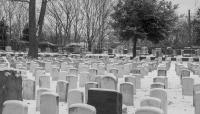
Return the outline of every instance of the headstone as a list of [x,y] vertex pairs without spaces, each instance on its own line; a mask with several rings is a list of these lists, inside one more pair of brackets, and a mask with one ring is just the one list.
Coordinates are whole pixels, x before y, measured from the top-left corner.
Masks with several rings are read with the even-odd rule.
[[188,77],[190,77],[190,71],[186,69],[182,69],[184,70],[181,70],[181,78]]
[[40,76],[39,79],[39,87],[42,88],[50,88],[50,76]]
[[88,99],[88,90],[92,88],[98,88],[98,83],[96,82],[87,82],[85,85],[85,103],[87,103]]
[[40,97],[40,114],[59,114],[59,96],[57,94],[48,92],[44,92]]
[[151,84],[151,89],[158,88],[160,88],[165,89],[165,85],[164,84],[159,82],[154,82],[156,83]]
[[196,95],[195,99],[196,97],[195,102],[196,100],[195,105],[195,114],[200,114],[200,107],[199,109],[200,105],[200,91],[196,93]]
[[153,82],[159,82],[164,84],[165,85],[165,89],[169,88],[168,87],[168,78],[164,76],[161,76],[153,78]]
[[67,81],[59,80],[57,83],[56,89],[56,93],[58,93],[60,102],[67,102],[68,91],[69,83]]
[[111,70],[110,68],[110,73],[113,73],[114,75],[114,76],[118,77],[119,71],[118,69],[112,68]]
[[122,114],[122,94],[118,93],[117,91],[102,89],[96,89],[98,88],[94,89],[93,88],[88,91],[88,104],[94,106],[96,108],[97,114]]
[[40,95],[41,97],[42,93],[47,92],[51,92],[51,90],[46,88],[40,88],[37,90],[37,94],[36,99],[37,97],[36,102],[36,111],[40,111]]
[[150,107],[142,107],[138,109],[135,111],[135,114],[164,114],[162,110],[158,108]]
[[24,80],[23,81],[23,92],[22,90],[23,94],[22,92],[23,96],[23,99],[28,100],[35,100],[35,89],[36,85],[35,87],[35,81],[30,79],[26,79]]
[[195,105],[196,99],[195,101],[196,97],[196,93],[200,91],[200,84],[195,84],[193,87],[193,106],[195,106]]
[[152,97],[159,98],[161,101],[161,109],[163,110],[164,114],[167,114],[167,105],[168,105],[167,101],[168,103],[167,98],[167,93],[164,89],[156,88],[154,90],[153,88],[150,92],[150,97]]
[[68,99],[67,97],[68,104],[69,106],[73,104],[80,103],[84,103],[84,96],[82,91],[77,89],[73,89],[69,91],[68,94]]
[[89,70],[89,74],[91,79],[90,80],[90,81],[94,81],[96,76],[97,76],[98,72],[98,70],[94,68],[90,69]]
[[135,68],[131,70],[131,73],[134,74],[141,74],[141,70],[139,68]]
[[127,106],[133,106],[134,104],[134,88],[135,88],[133,84],[131,82],[127,82],[125,83],[121,83],[120,86],[120,93],[122,93],[122,98],[123,104],[125,104]]
[[101,86],[101,78],[104,76],[102,75],[97,75],[94,80],[94,82],[97,82],[99,89]]
[[101,78],[101,88],[106,89],[110,89],[117,90],[117,80],[115,76],[105,76]]
[[140,103],[140,106],[143,107],[154,107],[162,109],[161,108],[161,100],[159,98],[151,97],[147,97],[143,99],[142,99]]
[[79,64],[79,70],[78,68],[79,72],[89,72],[89,66],[84,64]]
[[99,66],[98,64],[97,75],[104,75],[105,73],[105,65],[104,64],[100,64]]
[[193,90],[194,80],[191,78],[183,78],[182,81],[182,95],[187,96],[193,96]]
[[51,68],[52,70],[51,66],[51,62],[46,62],[45,65],[45,72],[51,72]]
[[69,114],[96,114],[96,108],[90,105],[86,104],[72,104],[69,108]]
[[45,75],[45,71],[43,70],[36,70],[35,76],[36,84],[37,85],[39,85],[39,78],[40,76],[44,76]]
[[[126,77],[125,78],[125,82],[130,82],[134,84],[135,88],[136,89],[140,89],[141,87],[141,82],[140,78],[136,78],[135,76],[128,76]],[[134,90],[134,94],[136,94],[136,90]]]
[[69,89],[76,89],[77,87],[78,77],[74,75],[68,75],[67,77],[66,75],[66,80],[69,84]]
[[90,77],[89,72],[80,72],[79,79],[79,85],[80,87],[84,87],[85,85],[85,83],[90,82]]
[[59,78],[59,68],[57,67],[53,67],[51,70],[50,74],[52,78],[53,81],[57,81]]
[[69,70],[69,74],[72,75],[73,75],[77,76],[78,74],[78,69],[74,68],[70,68]]
[[7,100],[9,101],[5,101],[3,105],[3,109],[2,114],[28,114],[28,108],[27,104],[22,102],[23,101],[13,100]]
[[158,76],[167,76],[167,71],[165,70],[158,70]]

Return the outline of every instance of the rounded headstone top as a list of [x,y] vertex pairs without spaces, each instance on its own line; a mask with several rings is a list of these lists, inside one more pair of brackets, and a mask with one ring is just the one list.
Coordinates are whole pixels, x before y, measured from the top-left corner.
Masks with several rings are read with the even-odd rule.
[[96,88],[92,88],[88,90],[100,91],[104,91],[108,92],[119,93],[118,91],[112,89],[108,89]]
[[96,82],[87,82],[84,84],[99,84]]
[[53,96],[57,97],[60,96],[56,93],[52,92],[45,92],[40,95],[42,96]]
[[154,88],[149,91],[162,91],[166,92],[165,89],[161,88]]
[[124,82],[119,85],[122,85],[127,84],[135,86],[134,85],[132,82]]
[[160,82],[155,82],[153,83],[152,82],[152,86],[153,84],[157,85],[163,85],[164,87],[164,83]]
[[36,91],[52,91],[50,89],[46,88],[40,88]]
[[27,78],[22,81],[36,81],[33,79]]
[[70,83],[68,81],[60,80],[58,80],[57,83]]
[[14,105],[18,105],[28,107],[27,104],[22,101],[16,100],[8,100],[4,102],[3,105],[5,106],[6,105],[10,105],[10,104]]
[[67,74],[66,78],[67,77],[79,77],[73,74]]
[[112,75],[105,75],[101,77],[104,78],[111,78],[115,80],[117,80],[116,76]]
[[[163,111],[161,109],[153,107],[141,107],[137,109],[136,108],[136,112],[145,111],[148,111],[155,112],[155,114],[163,114]],[[136,113],[136,114],[137,114],[138,113]]]
[[70,108],[78,108],[76,107],[80,108],[83,108],[88,109],[92,111],[96,112],[96,108],[90,105],[81,103],[78,103],[70,105],[69,109]]

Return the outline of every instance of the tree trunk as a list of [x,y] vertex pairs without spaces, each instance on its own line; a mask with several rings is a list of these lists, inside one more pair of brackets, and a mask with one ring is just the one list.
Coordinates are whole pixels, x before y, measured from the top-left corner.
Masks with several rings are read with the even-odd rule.
[[133,58],[137,57],[136,56],[136,50],[137,42],[137,38],[135,36],[132,40],[133,46],[132,50]]
[[38,56],[38,42],[36,36],[36,10],[35,12],[36,6],[36,0],[30,0],[29,5],[29,38],[30,42],[28,56],[31,58],[37,58]]
[[38,39],[42,39],[42,30],[44,21],[45,11],[46,13],[47,0],[42,0],[42,3],[40,13],[38,24],[39,28],[38,35]]
[[88,41],[88,51],[91,52],[92,50],[92,42],[90,41]]

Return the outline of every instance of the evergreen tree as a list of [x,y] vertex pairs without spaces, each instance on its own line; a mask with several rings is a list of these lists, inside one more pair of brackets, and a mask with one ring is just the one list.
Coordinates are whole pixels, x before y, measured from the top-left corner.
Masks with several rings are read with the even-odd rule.
[[151,41],[154,43],[159,43],[159,41],[163,40],[168,37],[170,31],[173,27],[177,19],[177,15],[175,13],[176,8],[177,10],[177,5],[173,5],[172,2],[170,2],[163,0],[162,1],[156,0],[120,0],[116,6],[114,7],[114,11],[115,11],[112,15],[113,20],[112,25],[116,33],[120,36],[120,40],[125,40],[127,41],[132,40],[133,44],[133,57],[137,56],[136,55],[136,48],[137,40],[147,38],[147,40]]

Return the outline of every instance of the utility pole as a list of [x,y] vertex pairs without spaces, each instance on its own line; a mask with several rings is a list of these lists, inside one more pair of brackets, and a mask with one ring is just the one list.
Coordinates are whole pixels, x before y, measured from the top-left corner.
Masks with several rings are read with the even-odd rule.
[[190,43],[194,43],[193,42],[191,31],[191,13],[189,9],[188,12],[188,20],[189,32],[188,30],[189,34],[189,38],[190,40],[189,39]]

